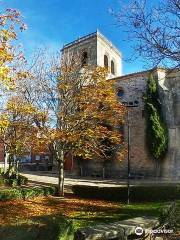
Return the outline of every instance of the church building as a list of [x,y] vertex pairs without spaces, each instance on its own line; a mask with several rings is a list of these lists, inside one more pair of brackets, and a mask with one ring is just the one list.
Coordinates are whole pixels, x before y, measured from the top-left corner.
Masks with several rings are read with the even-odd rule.
[[[163,115],[168,127],[169,141],[168,152],[162,162],[160,172],[160,179],[171,180],[180,180],[180,72],[177,68],[171,71],[161,68],[152,69],[140,72],[133,73],[126,75],[122,75],[122,54],[109,40],[98,31],[89,34],[63,46],[62,53],[62,57],[66,57],[66,60],[72,54],[82,54],[82,61],[89,65],[106,67],[110,70],[108,75],[108,79],[114,80],[116,86],[118,100],[127,107],[129,120],[125,123],[123,131],[125,142],[129,142],[129,151],[130,177],[136,179],[148,179],[156,177],[156,164],[149,152],[147,148],[146,139],[146,113],[144,101],[144,94],[146,93],[147,85],[147,81],[150,74],[153,74],[154,78],[157,80]],[[66,172],[73,175],[104,177],[127,178],[128,170],[128,152],[122,161],[116,161],[115,159],[105,164],[96,160],[86,161],[72,161],[72,157],[69,158],[69,164],[68,162],[68,157],[65,165]]]

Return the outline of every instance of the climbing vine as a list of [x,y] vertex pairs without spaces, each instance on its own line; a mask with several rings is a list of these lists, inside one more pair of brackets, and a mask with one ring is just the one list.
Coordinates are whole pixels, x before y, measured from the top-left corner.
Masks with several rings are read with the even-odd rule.
[[147,89],[145,100],[146,104],[147,120],[147,130],[146,134],[147,140],[147,144],[150,152],[154,159],[159,162],[161,160],[162,160],[166,153],[168,148],[168,133],[166,125],[163,119],[160,101],[159,100],[159,95],[157,83],[153,76],[151,75],[148,80]]

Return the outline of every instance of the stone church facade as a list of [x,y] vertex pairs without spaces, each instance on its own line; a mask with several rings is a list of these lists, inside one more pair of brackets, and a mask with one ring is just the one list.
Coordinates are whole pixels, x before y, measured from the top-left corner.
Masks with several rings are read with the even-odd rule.
[[[118,49],[98,31],[78,39],[64,46],[62,50],[62,56],[67,58],[71,54],[81,53],[86,63],[93,66],[109,67],[110,71],[108,78],[114,80],[117,90],[117,96],[122,103],[126,106],[129,113],[129,121],[126,119],[123,131],[125,142],[128,141],[128,121],[130,130],[129,134],[130,146],[129,156],[130,162],[130,170],[131,178],[154,178],[156,175],[156,165],[149,152],[146,145],[146,123],[144,103],[143,97],[146,91],[147,85],[147,80],[150,74],[153,74],[157,81],[160,95],[160,99],[164,117],[168,126],[169,138],[169,143],[168,152],[161,165],[161,178],[164,179],[180,180],[180,71],[178,70],[169,71],[159,68],[130,74],[126,75],[122,75],[122,56]],[[116,161],[115,159],[105,164],[103,164],[97,160],[83,161],[75,160],[70,172],[75,175],[123,178],[127,178],[127,167],[128,169],[127,153],[122,161]]]

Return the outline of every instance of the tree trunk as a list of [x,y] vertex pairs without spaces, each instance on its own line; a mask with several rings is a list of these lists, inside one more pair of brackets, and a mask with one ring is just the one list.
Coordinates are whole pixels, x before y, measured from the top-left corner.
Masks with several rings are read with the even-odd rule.
[[13,168],[13,154],[9,154],[8,156],[9,166],[9,170],[12,166]]
[[58,196],[64,196],[64,151],[61,151],[61,156],[59,160],[58,158]]
[[161,169],[161,165],[159,161],[156,161],[156,179],[159,180],[160,176]]
[[105,179],[105,164],[102,169],[102,179]]

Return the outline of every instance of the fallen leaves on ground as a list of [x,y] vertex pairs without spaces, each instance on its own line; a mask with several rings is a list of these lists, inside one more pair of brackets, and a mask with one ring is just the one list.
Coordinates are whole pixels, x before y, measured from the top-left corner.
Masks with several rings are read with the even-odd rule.
[[37,197],[37,198],[25,200],[15,200],[0,202],[0,225],[7,225],[15,223],[17,224],[19,220],[20,221],[27,220],[37,216],[50,215],[61,214],[68,217],[72,217],[77,215],[77,213],[82,213],[93,216],[98,212],[101,212],[119,209],[120,205],[110,202],[98,200],[93,200],[81,199],[73,197],[68,198],[46,197]]

